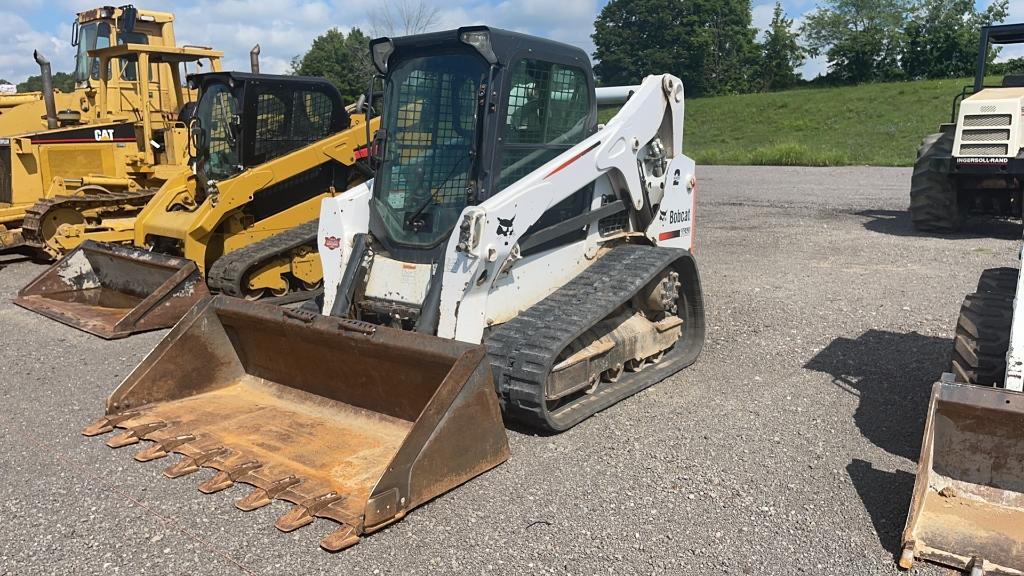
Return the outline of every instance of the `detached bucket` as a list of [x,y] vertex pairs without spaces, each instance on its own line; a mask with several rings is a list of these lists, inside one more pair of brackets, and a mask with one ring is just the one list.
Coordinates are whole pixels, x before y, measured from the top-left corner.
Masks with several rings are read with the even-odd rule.
[[1007,390],[944,382],[934,384],[911,507],[903,537],[902,567],[910,569],[915,557],[970,571],[972,575],[989,574],[1024,575],[1024,394]]
[[108,339],[121,338],[135,333],[171,327],[198,301],[209,293],[193,261],[129,247],[86,241],[50,267],[18,293],[14,303],[65,324]]
[[320,542],[324,549],[336,551],[358,543],[360,536],[400,519],[411,509],[498,465],[508,458],[508,444],[484,347],[226,297],[204,300],[190,311],[108,399],[106,416],[82,432],[88,436],[125,428],[106,443],[115,448],[145,440],[154,442],[134,457],[143,462],[175,452],[184,456],[164,471],[167,477],[178,477],[208,466],[219,472],[199,485],[201,492],[216,492],[239,482],[256,487],[235,505],[246,512],[266,505],[278,498],[296,505],[275,523],[285,533],[312,522],[317,517],[330,519],[342,525]]

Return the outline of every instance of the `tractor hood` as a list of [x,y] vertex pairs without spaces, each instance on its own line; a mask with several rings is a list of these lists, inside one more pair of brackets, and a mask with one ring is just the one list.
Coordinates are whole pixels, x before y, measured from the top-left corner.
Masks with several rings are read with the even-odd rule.
[[1024,107],[1024,87],[1006,87],[1002,88],[987,88],[964,99],[960,107],[956,137],[953,152],[954,157],[963,158],[1007,158],[1016,157],[1022,145],[1021,112]]

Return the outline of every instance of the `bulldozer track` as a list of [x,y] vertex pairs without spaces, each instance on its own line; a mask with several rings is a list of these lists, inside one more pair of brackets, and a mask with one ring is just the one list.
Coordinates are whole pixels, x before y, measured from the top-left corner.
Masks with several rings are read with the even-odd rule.
[[564,430],[626,397],[652,385],[692,363],[698,355],[703,339],[703,306],[700,300],[699,279],[694,276],[696,286],[694,308],[698,312],[693,326],[685,327],[683,336],[660,362],[638,372],[628,373],[614,383],[602,382],[593,393],[585,394],[553,412],[548,411],[545,396],[546,383],[559,354],[577,338],[629,300],[665,269],[693,257],[685,250],[626,244],[618,246],[568,283],[497,329],[485,340],[503,412],[509,417],[531,427],[555,431]]
[[[293,250],[302,246],[311,244],[315,251],[318,228],[318,220],[313,220],[304,224],[226,254],[215,261],[207,273],[207,282],[211,290],[231,296],[240,297],[246,296],[243,285],[249,272],[254,268],[272,258],[284,255]],[[313,297],[318,292],[308,289],[309,297]],[[282,297],[291,302],[297,301],[289,296]]]
[[47,215],[56,209],[67,208],[80,212],[108,207],[112,208],[125,205],[141,209],[156,193],[157,189],[141,189],[136,191],[118,192],[90,192],[84,195],[71,196],[66,194],[38,201],[28,209],[22,223],[22,233],[26,245],[40,249],[47,249],[47,239],[43,237],[42,225]]

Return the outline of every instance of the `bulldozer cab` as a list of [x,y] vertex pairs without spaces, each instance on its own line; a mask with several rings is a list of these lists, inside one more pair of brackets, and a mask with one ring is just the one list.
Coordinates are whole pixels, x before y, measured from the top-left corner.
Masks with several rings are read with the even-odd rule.
[[[385,84],[381,131],[376,135],[375,158],[380,165],[374,183],[370,230],[387,250],[413,262],[434,261],[450,235],[463,208],[485,200],[589,136],[596,130],[596,102],[592,69],[585,52],[571,46],[498,29],[477,26],[400,38],[381,38],[370,42],[374,63]],[[581,194],[559,210],[552,210],[552,217],[565,218],[564,212],[585,210]]]
[[[131,5],[121,7],[102,7],[79,13],[72,27],[71,45],[77,48],[73,75],[77,86],[85,88],[100,80],[101,63],[99,57],[89,53],[98,49],[127,44],[174,47],[173,14],[140,10]],[[137,59],[129,55],[118,62],[118,73],[114,76],[117,81],[133,82],[138,80]]]
[[199,183],[201,187],[233,177],[248,168],[259,165],[320,140],[349,127],[350,120],[337,89],[325,79],[318,78],[256,74],[235,72],[196,74],[189,78],[189,85],[199,91],[200,96],[190,126],[192,143]]

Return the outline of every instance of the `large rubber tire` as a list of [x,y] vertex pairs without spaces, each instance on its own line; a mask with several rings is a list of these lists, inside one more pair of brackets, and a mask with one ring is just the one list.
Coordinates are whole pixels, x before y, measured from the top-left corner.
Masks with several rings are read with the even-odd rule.
[[[979,291],[966,296],[962,305],[956,329],[952,359],[952,370],[959,380],[967,383],[988,386],[1001,386],[1005,380],[1007,354],[1012,320],[1014,293],[1016,289],[1016,269],[999,268],[985,271],[979,283]],[[1012,284],[1008,279],[1008,269],[1014,272]]]
[[978,283],[977,292],[982,293],[988,293],[1006,296],[1012,298],[1015,296],[1019,277],[1019,269],[1008,267],[1001,267],[983,270]]
[[929,135],[924,139],[919,150],[912,177],[909,209],[913,226],[919,230],[933,232],[954,232],[960,228],[963,220],[954,180],[948,174],[933,168],[931,160],[938,158],[948,158],[952,156],[954,134],[950,132]]

